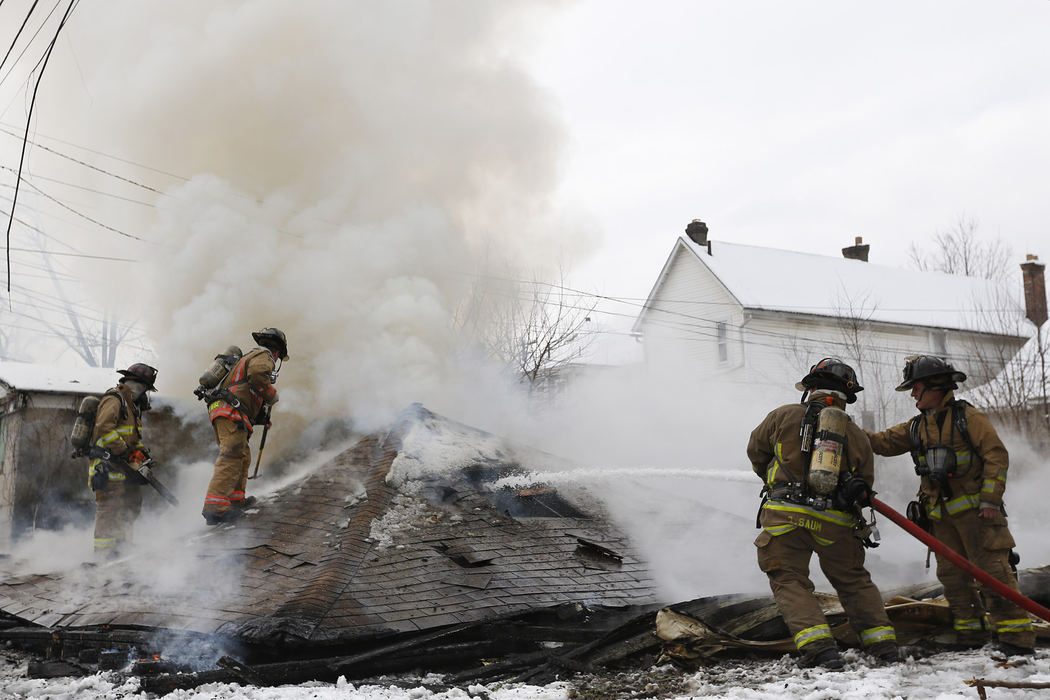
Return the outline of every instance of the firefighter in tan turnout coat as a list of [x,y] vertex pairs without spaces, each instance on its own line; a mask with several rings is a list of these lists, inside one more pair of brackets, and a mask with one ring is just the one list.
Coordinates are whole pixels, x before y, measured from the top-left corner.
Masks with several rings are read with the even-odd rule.
[[202,513],[209,526],[234,520],[243,515],[244,508],[254,502],[254,497],[246,497],[245,492],[251,458],[248,443],[254,425],[269,423],[269,408],[278,401],[278,392],[274,385],[276,362],[288,359],[286,335],[276,328],[265,328],[252,334],[259,346],[243,355],[219,386],[219,398],[208,405],[209,416],[219,448],[212,478],[206,492]]
[[[123,376],[116,387],[106,392],[99,401],[90,442],[88,477],[97,505],[94,530],[94,551],[98,558],[116,557],[129,539],[132,526],[140,513],[142,501],[141,486],[147,482],[134,474],[135,466],[147,461],[148,455],[142,439],[141,413],[149,408],[148,391],[155,391],[156,368],[137,362],[125,370],[117,370]],[[110,459],[101,458],[107,452]]]
[[[1008,466],[1008,452],[988,418],[968,403],[955,399],[954,391],[967,376],[940,357],[924,355],[906,358],[902,381],[896,391],[909,391],[921,413],[913,419],[869,436],[874,453],[887,456],[911,453],[920,480],[919,503],[934,537],[1006,585],[1018,591],[1017,580],[1009,560],[1015,542],[1008,527],[1003,502]],[[1031,620],[1023,609],[981,586],[983,602],[972,577],[937,553],[937,574],[952,612],[957,642],[962,646],[980,646],[989,640],[988,622],[998,638],[1000,651],[1010,654],[1029,654],[1034,651],[1035,633]]]
[[[779,610],[793,635],[801,667],[843,668],[843,660],[809,578],[810,561],[815,551],[821,568],[835,590],[862,647],[881,664],[899,659],[895,632],[886,614],[882,598],[864,565],[864,541],[870,532],[861,518],[859,506],[869,503],[874,474],[872,451],[864,432],[840,412],[845,435],[831,435],[818,429],[819,415],[832,409],[843,410],[863,388],[857,382],[854,370],[838,359],[826,358],[817,363],[795,387],[804,392],[802,403],[785,405],[773,410],[752,433],[746,451],[755,471],[765,482],[759,520],[762,531],[755,542],[760,570],[766,573]],[[838,449],[838,471],[827,484],[810,480],[812,453],[819,451],[814,445],[823,438],[820,449]],[[801,434],[807,435],[805,450]],[[820,483],[819,492],[811,483]]]

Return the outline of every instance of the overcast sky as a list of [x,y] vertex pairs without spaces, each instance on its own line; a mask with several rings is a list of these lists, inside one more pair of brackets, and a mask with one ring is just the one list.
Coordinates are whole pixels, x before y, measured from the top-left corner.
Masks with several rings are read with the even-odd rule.
[[[925,244],[963,219],[976,221],[980,235],[1003,238],[1018,264],[1028,252],[1050,259],[1050,199],[1045,192],[1050,151],[1050,0],[888,0],[877,3],[842,0],[553,0],[549,2],[413,1],[348,5],[318,1],[292,13],[281,2],[113,3],[77,8],[48,68],[34,116],[33,139],[165,192],[196,176],[215,175],[260,201],[302,188],[292,210],[312,211],[317,202],[340,201],[320,227],[369,225],[377,186],[390,210],[386,225],[435,242],[466,270],[477,262],[455,252],[458,246],[509,254],[528,268],[542,260],[573,268],[572,285],[610,297],[646,297],[678,235],[693,217],[707,221],[713,239],[834,255],[860,235],[871,245],[871,262],[907,267],[911,243]],[[55,244],[114,258],[154,259],[163,231],[134,220],[151,195],[96,172],[89,189],[60,189],[45,178],[57,157],[33,146],[25,172],[80,212],[62,211],[59,226],[39,218]],[[59,15],[53,13],[24,56],[15,52],[0,78],[3,165],[0,200],[9,196],[32,85],[28,70],[40,57]],[[428,196],[437,210],[470,212],[448,232],[401,221]],[[15,252],[16,285],[50,284],[27,252]],[[31,2],[6,2],[2,26],[10,39]],[[107,262],[70,272],[86,288],[108,278]],[[25,187],[19,211],[29,220],[45,205]],[[598,317],[602,323],[627,327],[637,308],[623,307],[624,316]],[[12,323],[30,326],[32,311],[15,304]],[[20,223],[14,229],[15,245],[35,246]],[[349,173],[339,196],[332,195],[333,174]],[[157,312],[143,307],[123,314],[147,320]],[[441,308],[452,308],[453,291],[442,288]],[[358,240],[344,230],[339,238],[360,252]],[[434,172],[433,181],[413,171],[421,163]],[[403,278],[420,277],[420,271],[404,264]],[[169,289],[169,299],[189,299],[190,293]],[[272,223],[287,243],[286,221]],[[223,283],[224,277],[209,269],[202,276]],[[404,166],[392,174],[378,164]]]
[[858,235],[871,245],[871,262],[907,266],[910,242],[923,243],[964,217],[976,220],[983,235],[1003,237],[1020,263],[1027,252],[1050,258],[1050,197],[1047,192],[1050,146],[1050,3],[1045,0],[889,0],[877,3],[842,0],[652,0],[582,0],[551,16],[531,65],[536,77],[553,92],[570,135],[564,165],[564,192],[594,215],[604,236],[603,244],[579,273],[579,279],[615,296],[647,295],[677,235],[693,217],[707,221],[713,239],[836,255]]

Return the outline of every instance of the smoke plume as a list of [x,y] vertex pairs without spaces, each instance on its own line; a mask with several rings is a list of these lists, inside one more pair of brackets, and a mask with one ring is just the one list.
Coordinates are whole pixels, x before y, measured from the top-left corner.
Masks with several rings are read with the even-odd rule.
[[[451,412],[476,404],[481,390],[494,384],[456,319],[491,267],[532,271],[550,268],[586,253],[590,236],[569,230],[570,216],[554,199],[562,132],[551,101],[518,65],[535,19],[548,8],[532,2],[315,2],[304,5],[271,0],[165,3],[112,2],[77,14],[68,34],[77,65],[65,64],[65,78],[90,96],[76,131],[115,154],[184,177],[166,186],[149,215],[126,220],[148,243],[132,244],[142,264],[113,277],[109,292],[146,326],[155,343],[162,392],[190,393],[202,369],[229,344],[251,348],[250,331],[272,325],[287,332],[291,359],[280,375],[281,412],[310,420],[319,417],[352,418],[362,429],[376,428],[413,400]],[[127,205],[113,204],[112,220],[128,219]]]

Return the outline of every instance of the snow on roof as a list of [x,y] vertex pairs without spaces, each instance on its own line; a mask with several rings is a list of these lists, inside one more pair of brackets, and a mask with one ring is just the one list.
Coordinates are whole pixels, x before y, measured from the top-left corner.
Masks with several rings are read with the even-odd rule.
[[1003,370],[991,381],[976,387],[965,387],[957,393],[960,397],[970,400],[979,405],[990,405],[1005,404],[1013,406],[1021,406],[1030,402],[1039,401],[1045,396],[1050,395],[1050,383],[1044,382],[1042,364],[1040,360],[1040,339],[1038,335],[1031,338],[1007,363]]
[[[1015,294],[991,280],[936,272],[907,270],[845,258],[716,241],[712,241],[710,251],[684,236],[678,240],[713,273],[731,295],[745,308],[833,317],[857,315],[871,321],[905,325],[1029,336],[1023,329],[1024,307]],[[652,293],[661,286],[662,275]]]
[[569,463],[565,460],[526,446],[513,444],[501,437],[430,413],[417,403],[402,413],[413,420],[402,440],[401,448],[386,477],[386,482],[405,490],[409,481],[420,481],[429,475],[460,470],[467,467],[511,461],[528,470],[555,471],[566,469]]
[[17,362],[0,361],[0,388],[4,388],[4,393],[14,390],[57,393],[100,394],[116,385],[120,377],[113,368],[82,367],[76,368]]

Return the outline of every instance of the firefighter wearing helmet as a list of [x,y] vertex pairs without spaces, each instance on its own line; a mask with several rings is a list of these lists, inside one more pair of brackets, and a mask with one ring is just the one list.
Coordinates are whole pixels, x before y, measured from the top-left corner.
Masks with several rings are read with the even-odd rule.
[[288,359],[288,345],[285,333],[276,328],[268,327],[251,334],[258,346],[244,354],[220,383],[216,392],[217,398],[208,404],[209,417],[219,449],[211,480],[206,491],[202,513],[208,526],[239,519],[256,499],[245,495],[251,458],[248,441],[255,425],[269,424],[270,409],[278,400],[278,392],[274,385],[281,362]]
[[98,403],[87,455],[90,459],[88,471],[89,483],[97,503],[94,528],[94,550],[97,559],[104,560],[118,557],[129,540],[132,527],[141,510],[142,499],[141,486],[148,482],[135,474],[137,467],[148,459],[148,451],[142,441],[142,413],[150,408],[148,392],[156,391],[155,383],[158,372],[154,367],[137,362],[124,370],[117,370],[121,378],[116,386],[105,393]]
[[[910,453],[920,482],[918,501],[909,511],[943,543],[1009,587],[1018,590],[1012,551],[1015,543],[1009,529],[1003,505],[1008,466],[1008,452],[988,418],[968,403],[955,398],[954,392],[967,376],[944,359],[929,354],[906,357],[902,381],[895,390],[910,392],[920,413],[910,420],[880,432],[867,433],[875,454],[889,456]],[[962,647],[979,647],[988,642],[993,631],[998,640],[998,650],[1007,654],[1033,654],[1036,634],[1028,614],[1018,606],[982,587],[983,596],[977,596],[972,577],[937,553],[937,575],[953,615],[957,644]]]
[[862,390],[853,368],[836,358],[821,359],[795,386],[803,392],[802,402],[777,407],[752,431],[746,452],[755,472],[765,483],[758,521],[762,530],[755,542],[759,567],[767,575],[775,601],[794,639],[801,667],[842,668],[844,663],[809,577],[810,560],[815,553],[865,651],[882,664],[898,661],[898,647],[894,629],[888,618],[880,594],[864,565],[864,545],[874,546],[859,507],[870,503],[874,473],[872,452],[866,434],[850,420],[843,410]]

